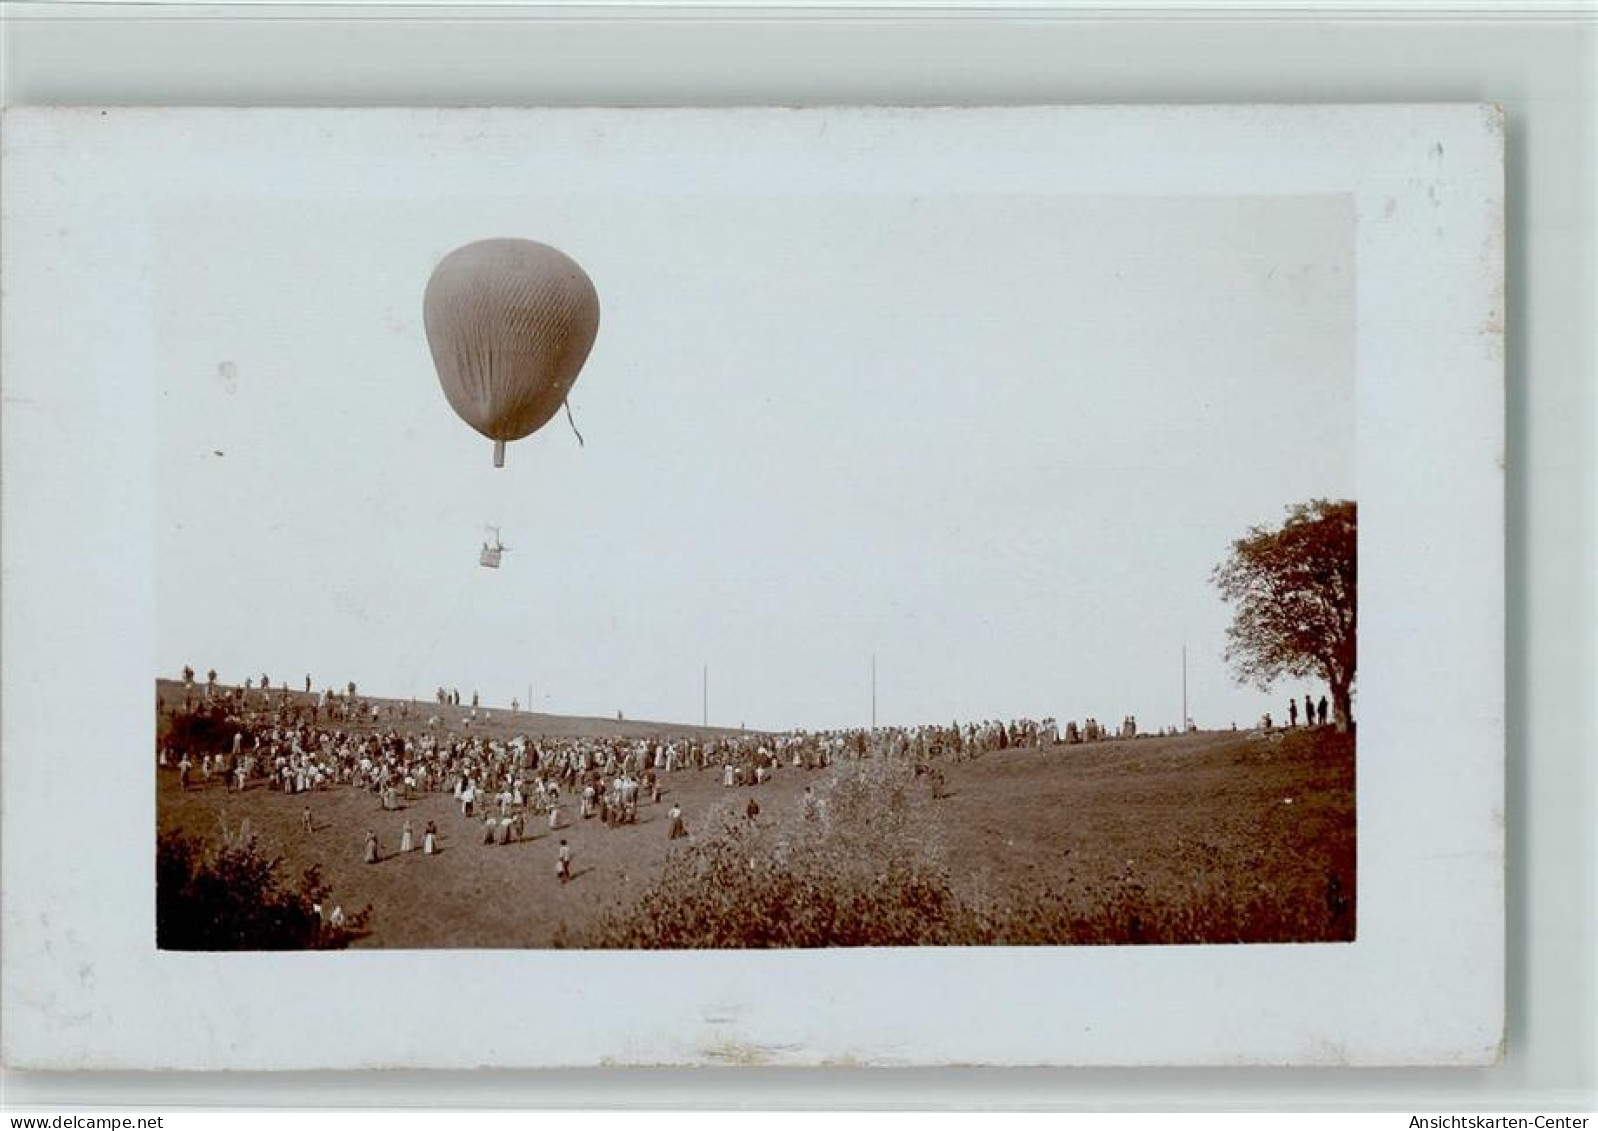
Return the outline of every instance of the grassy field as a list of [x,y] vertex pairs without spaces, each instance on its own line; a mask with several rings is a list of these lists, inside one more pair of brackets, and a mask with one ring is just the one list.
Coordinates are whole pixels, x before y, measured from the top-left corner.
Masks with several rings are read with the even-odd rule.
[[[1053,916],[1101,925],[1072,935],[1079,941],[1313,941],[1352,938],[1354,922],[1354,760],[1352,739],[1321,730],[1263,737],[1225,732],[1008,751],[946,766],[946,795],[921,810],[960,896],[985,905],[1018,908],[1043,900]],[[601,917],[631,906],[661,873],[669,852],[693,852],[694,837],[668,846],[666,808],[681,804],[691,832],[708,828],[717,808],[758,799],[763,826],[799,821],[804,788],[824,789],[835,768],[812,771],[782,769],[763,787],[724,789],[714,771],[667,774],[663,802],[641,806],[638,824],[610,829],[567,808],[558,831],[538,821],[521,844],[483,845],[481,820],[466,820],[449,794],[426,795],[399,812],[383,812],[373,795],[343,788],[291,797],[259,787],[229,795],[219,781],[183,792],[172,772],[158,774],[159,827],[214,837],[247,821],[261,846],[283,856],[289,875],[317,864],[347,913],[371,905],[370,932],[355,945],[386,947],[542,947],[579,937]],[[442,852],[432,857],[397,853],[402,823],[409,819],[419,844],[427,821],[437,822]],[[573,846],[573,880],[562,886],[555,876],[556,847],[563,837]],[[366,830],[376,831],[384,857],[373,866],[361,859]],[[614,734],[615,720],[590,720],[564,724],[601,727]],[[312,811],[313,831],[301,827],[305,807]]]
[[1092,924],[1083,941],[1120,941],[1139,932],[1126,921],[1139,915],[1151,939],[1171,933],[1195,941],[1314,941],[1353,938],[1355,879],[1354,748],[1352,738],[1321,729],[1258,737],[1221,732],[993,755],[955,769],[944,822],[959,887],[1001,905],[1017,906],[1047,890],[1061,910]]

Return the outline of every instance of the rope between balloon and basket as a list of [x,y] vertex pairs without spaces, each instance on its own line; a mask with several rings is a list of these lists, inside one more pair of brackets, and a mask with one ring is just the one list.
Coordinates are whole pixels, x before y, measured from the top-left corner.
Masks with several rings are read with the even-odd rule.
[[582,435],[576,427],[568,399],[563,399],[563,405],[566,411],[566,415],[570,426],[579,441],[580,447],[585,447],[585,443]]

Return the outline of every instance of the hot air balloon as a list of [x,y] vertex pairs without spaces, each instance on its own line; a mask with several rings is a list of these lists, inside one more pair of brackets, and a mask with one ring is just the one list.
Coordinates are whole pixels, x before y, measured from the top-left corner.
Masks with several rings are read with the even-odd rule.
[[434,268],[424,295],[424,324],[439,380],[449,404],[467,424],[494,442],[494,467],[503,467],[506,444],[536,432],[559,411],[589,354],[598,330],[599,306],[596,289],[582,268],[559,250],[531,240],[501,238],[473,242],[451,252]]

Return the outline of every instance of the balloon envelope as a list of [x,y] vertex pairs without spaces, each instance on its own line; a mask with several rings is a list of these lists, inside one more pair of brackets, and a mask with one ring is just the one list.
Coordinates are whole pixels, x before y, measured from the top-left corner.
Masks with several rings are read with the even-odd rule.
[[599,304],[594,286],[580,266],[557,249],[526,239],[491,239],[468,244],[447,255],[433,271],[424,295],[424,324],[443,392],[454,411],[479,433],[500,443],[521,439],[541,427],[561,408],[590,351],[598,330]]

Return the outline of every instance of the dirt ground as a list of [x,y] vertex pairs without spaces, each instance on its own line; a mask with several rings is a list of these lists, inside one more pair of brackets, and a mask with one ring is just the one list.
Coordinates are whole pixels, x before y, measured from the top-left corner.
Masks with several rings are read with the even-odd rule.
[[[331,902],[352,913],[371,903],[372,934],[356,945],[416,948],[469,947],[520,948],[549,946],[563,921],[575,929],[604,908],[629,900],[659,870],[668,846],[666,813],[673,801],[681,805],[690,830],[710,805],[734,798],[740,806],[755,796],[764,811],[793,807],[805,781],[825,772],[784,771],[762,787],[723,788],[717,771],[666,774],[662,802],[640,804],[637,823],[611,828],[596,819],[580,819],[574,803],[562,806],[560,827],[551,831],[546,818],[530,821],[521,843],[484,845],[482,811],[467,819],[450,792],[424,794],[395,811],[383,811],[376,795],[344,787],[289,796],[256,784],[241,794],[227,792],[220,781],[179,791],[175,772],[161,772],[158,812],[161,827],[214,836],[248,819],[257,841],[273,855],[283,855],[289,876],[315,863],[332,887]],[[554,872],[560,840],[572,848],[572,880],[563,886]],[[421,833],[430,819],[437,824],[439,851],[430,857],[421,852]],[[381,860],[373,866],[362,861],[368,829],[378,834]],[[415,851],[400,854],[401,828],[407,819],[413,827]],[[304,809],[311,809],[313,831],[303,831]]]

